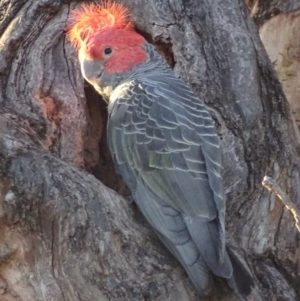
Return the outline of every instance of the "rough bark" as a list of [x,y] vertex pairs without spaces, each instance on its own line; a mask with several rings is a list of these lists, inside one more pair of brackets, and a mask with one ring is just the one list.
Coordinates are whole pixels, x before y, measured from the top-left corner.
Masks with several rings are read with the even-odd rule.
[[299,9],[300,5],[299,1],[295,0],[246,0],[246,2],[249,7],[251,14],[254,19],[255,23],[259,26],[260,26],[265,22],[273,17],[278,15],[282,13],[288,13]]
[[[193,301],[199,299],[182,268],[159,242],[134,205],[126,202],[120,195],[103,185],[101,181],[124,195],[128,192],[115,173],[105,145],[105,105],[92,89],[85,85],[81,76],[75,52],[66,39],[65,30],[69,12],[79,1],[48,0],[40,1],[0,1],[1,22],[0,27],[0,99],[1,103],[0,128],[0,300],[7,301],[148,300],[172,300]],[[266,174],[274,178],[297,205],[300,200],[299,145],[287,102],[243,0],[189,0],[185,1],[123,0],[130,10],[137,30],[154,43],[174,68],[174,72],[190,85],[197,95],[209,106],[223,143],[224,155],[224,182],[227,199],[227,226],[229,242],[248,264],[256,283],[256,288],[248,300],[299,300],[299,236],[292,216],[282,203],[261,186],[261,181]],[[244,300],[241,296],[235,295],[220,281],[208,300]]]

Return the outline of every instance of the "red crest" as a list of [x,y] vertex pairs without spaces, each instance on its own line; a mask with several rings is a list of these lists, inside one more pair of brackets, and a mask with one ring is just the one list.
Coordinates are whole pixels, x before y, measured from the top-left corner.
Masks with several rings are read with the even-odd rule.
[[80,8],[72,10],[70,18],[71,22],[68,33],[68,37],[75,48],[79,49],[83,43],[84,44],[87,39],[102,30],[109,29],[128,29],[132,31],[133,27],[129,19],[129,14],[127,8],[120,4],[109,1],[106,2],[101,4],[83,4]]

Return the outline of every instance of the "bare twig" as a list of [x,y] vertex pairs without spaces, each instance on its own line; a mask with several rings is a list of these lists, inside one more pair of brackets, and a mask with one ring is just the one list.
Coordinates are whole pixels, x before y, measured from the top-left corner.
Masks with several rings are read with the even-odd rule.
[[293,203],[289,197],[280,187],[273,179],[267,176],[265,176],[262,182],[262,185],[267,189],[275,194],[283,203],[287,208],[289,210],[290,210],[294,217],[296,223],[296,227],[300,233],[300,211],[296,204]]

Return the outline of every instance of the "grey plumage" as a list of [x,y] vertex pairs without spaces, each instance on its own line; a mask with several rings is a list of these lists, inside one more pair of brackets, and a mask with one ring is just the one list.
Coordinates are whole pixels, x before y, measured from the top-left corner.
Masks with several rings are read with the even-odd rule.
[[[224,225],[225,207],[221,175],[221,156],[220,143],[211,118],[204,105],[191,91],[187,86],[174,76],[171,70],[164,68],[160,74],[153,70],[149,70],[141,76],[133,76],[128,80],[120,84],[110,97],[109,109],[108,136],[109,147],[118,171],[128,185],[139,208],[152,226],[159,237],[184,267],[200,294],[206,294],[210,289],[213,282],[211,273],[226,278],[233,289],[238,290],[242,287],[237,285],[234,277],[232,263],[225,246],[225,229]],[[251,277],[243,267],[244,279],[249,282],[241,293],[249,294],[253,283]]]

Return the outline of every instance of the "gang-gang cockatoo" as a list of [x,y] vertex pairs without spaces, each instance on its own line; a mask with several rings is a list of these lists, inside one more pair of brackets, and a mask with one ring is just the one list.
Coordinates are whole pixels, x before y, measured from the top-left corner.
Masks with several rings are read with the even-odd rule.
[[72,43],[78,50],[81,69],[83,76],[99,93],[107,101],[109,115],[107,129],[107,137],[110,151],[117,170],[128,186],[137,205],[163,243],[181,263],[200,294],[205,296],[210,290],[213,283],[213,274],[226,279],[229,286],[239,293],[249,295],[254,282],[243,265],[226,245],[224,221],[225,213],[225,202],[221,174],[221,153],[220,142],[211,117],[203,102],[197,98],[188,86],[174,75],[173,71],[152,45],[142,36],[135,31],[129,19],[127,9],[119,4],[109,2],[101,5],[84,5],[71,13],[72,22],[68,35]]

